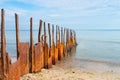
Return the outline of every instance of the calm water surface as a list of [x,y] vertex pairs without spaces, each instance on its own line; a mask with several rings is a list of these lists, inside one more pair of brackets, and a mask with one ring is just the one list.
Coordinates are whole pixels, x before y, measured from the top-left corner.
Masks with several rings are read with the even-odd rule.
[[[83,59],[94,60],[106,62],[107,60],[107,62],[111,62],[120,64],[120,33],[119,29],[118,31],[112,30],[114,31],[110,30],[110,31],[108,30],[104,31],[106,30],[94,31],[96,30],[87,31],[78,30],[76,31],[77,33],[77,42],[78,44],[76,53],[75,58],[78,59]],[[7,50],[13,59],[14,56],[15,57],[16,57],[16,53],[15,38],[15,31],[7,30],[9,31],[6,31],[7,48]],[[29,31],[20,31],[20,41],[25,42],[29,42]],[[38,30],[37,32],[35,29],[34,34],[34,43],[38,42],[37,41]]]

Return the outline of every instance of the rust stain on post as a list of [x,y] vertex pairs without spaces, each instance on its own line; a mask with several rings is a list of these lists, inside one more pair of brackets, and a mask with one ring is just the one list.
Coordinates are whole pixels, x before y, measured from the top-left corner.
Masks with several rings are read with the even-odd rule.
[[41,70],[42,67],[43,69],[43,47],[42,43],[38,42],[40,43],[35,44],[34,47],[34,51],[35,55],[34,53],[35,57],[35,64],[34,62],[35,66],[34,64],[35,68],[35,72],[37,72]]
[[28,60],[30,59],[28,59],[29,45],[26,41],[26,43],[20,42],[19,45],[19,50],[20,58],[19,56],[20,60],[20,66],[21,76],[26,74],[29,73],[29,61]]

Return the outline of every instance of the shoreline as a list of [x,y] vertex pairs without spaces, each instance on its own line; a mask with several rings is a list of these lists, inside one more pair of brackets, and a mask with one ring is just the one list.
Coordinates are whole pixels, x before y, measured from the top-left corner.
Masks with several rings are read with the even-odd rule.
[[74,57],[69,57],[65,58],[61,61],[57,61],[59,62],[55,65],[53,65],[51,69],[42,69],[41,72],[24,75],[25,76],[21,77],[21,80],[120,80],[120,73],[119,69],[120,71],[120,66],[115,66],[113,67],[107,64],[103,63],[97,63],[89,61],[80,60],[79,62],[74,59]]

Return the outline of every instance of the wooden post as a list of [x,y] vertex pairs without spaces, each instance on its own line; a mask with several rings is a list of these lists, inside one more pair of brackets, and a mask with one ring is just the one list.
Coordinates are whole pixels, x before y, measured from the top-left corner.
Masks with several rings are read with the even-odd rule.
[[33,51],[33,36],[32,23],[32,18],[30,18],[30,51],[29,58],[30,62],[29,60],[30,64],[30,72],[31,72],[35,71],[33,70],[34,66],[33,68],[34,59],[33,56],[34,58]]
[[48,27],[49,39],[49,46],[51,50],[51,36],[50,27],[50,23],[48,23]]
[[46,42],[46,23],[44,21],[44,68],[48,68],[48,46]]
[[71,28],[69,31],[69,38],[71,41]]
[[60,45],[60,29],[58,25],[58,32],[59,38],[58,39]]
[[48,59],[48,68],[51,68],[52,66],[52,53],[51,40],[51,34],[50,27],[50,23],[48,23],[48,27],[49,39],[49,46]]
[[68,53],[68,29],[66,29],[66,50]]
[[61,27],[61,42],[63,45],[63,27]]
[[70,39],[69,31],[70,32],[68,28],[68,43]]
[[54,25],[52,25],[52,46],[54,43]]
[[56,46],[58,49],[58,26],[56,24]]
[[63,33],[64,37],[63,42],[65,45],[65,39],[66,29],[64,27],[64,35]]
[[52,61],[53,65],[55,65],[57,60],[56,58],[56,54],[58,58],[58,56],[56,52],[56,48],[54,42],[54,25],[52,23],[52,45],[51,49],[52,53],[51,51],[52,57]]
[[38,42],[41,42],[41,37],[42,25],[42,20],[40,20],[39,27],[38,38]]
[[17,14],[15,12],[15,20],[16,32],[16,43],[17,55],[17,60],[19,56],[19,53],[18,48],[20,39],[19,32],[19,23],[18,19],[19,19]]
[[68,29],[66,29],[66,46],[67,48],[68,36]]
[[46,44],[46,23],[44,21],[44,44]]
[[77,45],[76,36],[76,32],[74,30],[75,34],[75,45]]
[[2,80],[6,80],[7,78],[6,69],[7,71],[6,64],[6,50],[5,37],[5,32],[4,19],[4,9],[2,9],[1,12],[1,57],[2,61],[1,59],[2,63]]

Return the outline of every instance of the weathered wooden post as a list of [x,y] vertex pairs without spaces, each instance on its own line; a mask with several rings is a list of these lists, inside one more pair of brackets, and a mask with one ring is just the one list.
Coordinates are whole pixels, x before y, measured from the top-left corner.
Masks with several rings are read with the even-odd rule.
[[68,30],[67,28],[66,35],[66,50],[68,54],[69,44],[69,36],[68,32],[69,34]]
[[56,24],[56,41],[55,54],[55,62],[59,61],[58,60],[58,54],[59,50],[58,47],[59,49],[58,42],[58,26]]
[[33,47],[34,41],[33,40],[33,36],[32,23],[32,18],[30,18],[30,48],[29,52],[30,50],[29,55],[29,66],[30,72],[34,72],[34,47],[33,49],[34,45]]
[[63,37],[63,42],[65,45],[65,31],[66,31],[64,27],[64,34],[63,32],[64,39]]
[[51,41],[51,36],[50,27],[50,23],[48,23],[48,27],[49,39],[49,46],[48,59],[48,68],[51,68],[52,66],[52,55],[50,54],[52,54]]
[[58,26],[56,24],[56,46],[58,49]]
[[16,32],[16,44],[17,56],[17,60],[19,56],[19,53],[18,48],[20,39],[19,36],[19,25],[18,21],[19,23],[18,19],[19,21],[18,16],[15,12],[15,20]]
[[72,49],[73,44],[72,37],[72,30],[70,29],[69,33],[70,37],[69,35],[70,39],[69,37],[70,40],[69,40],[70,52]]
[[52,46],[54,43],[54,25],[52,23]]
[[5,32],[4,19],[5,21],[4,16],[4,9],[2,9],[1,12],[1,55],[2,69],[2,80],[7,80],[7,75],[6,70],[7,72],[6,63],[6,45],[5,36]]
[[59,44],[60,46],[60,27],[58,25],[58,31],[59,39],[58,37]]
[[65,49],[64,38],[63,27],[61,27],[61,57],[65,56]]
[[52,62],[54,66],[56,62],[55,61],[55,50],[54,37],[54,25],[52,23],[52,48],[51,46],[52,54]]
[[46,33],[46,23],[44,21],[44,68],[48,68],[48,46],[46,42],[46,36],[47,38]]
[[70,46],[70,29],[68,29],[68,51],[70,52],[71,51]]
[[76,32],[74,30],[75,34],[75,45],[77,45],[76,36]]
[[64,55],[65,57],[65,55],[64,48],[65,50],[64,40],[63,27],[61,27],[61,57],[62,59]]
[[51,50],[51,38],[50,27],[50,23],[48,23],[48,27],[49,39],[49,46]]
[[42,25],[42,20],[40,20],[39,27],[38,38],[38,42],[41,42],[41,37]]
[[69,28],[68,30],[68,43],[70,38],[69,32]]
[[66,28],[66,41],[65,39],[66,47],[66,53],[67,51],[67,32],[68,30]]
[[66,31],[66,29],[64,28],[63,36],[63,40],[64,48],[64,56],[66,56],[66,45],[65,41],[66,37],[65,39]]
[[61,27],[61,42],[63,45],[63,27]]
[[60,30],[58,25],[58,41],[57,39],[58,44],[57,42],[58,48],[58,60],[62,60],[61,59],[60,53],[61,55],[60,50]]

